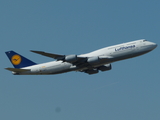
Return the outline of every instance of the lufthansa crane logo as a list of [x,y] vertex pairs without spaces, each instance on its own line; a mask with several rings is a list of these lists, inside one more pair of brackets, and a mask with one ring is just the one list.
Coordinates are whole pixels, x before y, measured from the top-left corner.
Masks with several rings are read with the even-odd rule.
[[11,60],[14,65],[19,65],[21,62],[21,57],[19,55],[16,55],[12,56]]

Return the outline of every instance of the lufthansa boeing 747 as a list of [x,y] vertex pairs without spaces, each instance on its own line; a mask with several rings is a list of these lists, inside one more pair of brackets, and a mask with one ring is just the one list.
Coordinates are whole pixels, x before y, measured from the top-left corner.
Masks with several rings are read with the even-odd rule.
[[111,70],[111,63],[122,60],[142,55],[151,51],[157,47],[157,44],[146,40],[144,39],[140,39],[142,40],[138,40],[121,44],[103,48],[86,54],[76,55],[66,55],[54,54],[41,51],[36,51],[32,50],[30,51],[44,56],[49,57],[56,59],[56,61],[49,62],[40,64],[38,64],[32,61],[13,51],[10,51],[6,52],[6,54],[11,62],[13,64],[14,68],[4,68],[10,71],[15,75],[43,75],[56,74],[74,71],[84,72],[90,74],[95,74],[99,72],[100,71],[106,71]]

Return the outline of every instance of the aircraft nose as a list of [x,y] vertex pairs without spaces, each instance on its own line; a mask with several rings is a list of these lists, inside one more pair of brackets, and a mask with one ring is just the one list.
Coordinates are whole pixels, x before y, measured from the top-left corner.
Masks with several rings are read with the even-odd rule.
[[150,42],[153,47],[154,50],[158,45],[156,43]]
[[153,43],[153,46],[156,48],[158,45],[155,43]]

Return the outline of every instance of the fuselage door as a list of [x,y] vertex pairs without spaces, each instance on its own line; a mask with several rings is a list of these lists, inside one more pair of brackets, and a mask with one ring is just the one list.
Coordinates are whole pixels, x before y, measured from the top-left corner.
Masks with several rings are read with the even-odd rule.
[[39,73],[44,73],[46,70],[46,66],[41,66],[39,69]]

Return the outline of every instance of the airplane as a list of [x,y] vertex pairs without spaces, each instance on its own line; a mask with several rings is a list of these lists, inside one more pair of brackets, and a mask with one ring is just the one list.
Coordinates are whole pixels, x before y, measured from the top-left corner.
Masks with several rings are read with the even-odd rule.
[[99,49],[95,51],[89,53],[78,55],[75,54],[71,55],[64,55],[48,53],[47,52],[31,50],[31,52],[32,52],[48,57],[56,59],[56,61],[47,62],[47,63],[38,64],[32,61],[13,51],[11,51],[5,52],[12,64],[13,64],[14,68],[4,68],[7,70],[12,71],[13,75],[43,75],[58,74],[72,71],[76,71],[83,72],[89,74],[89,75],[98,73],[100,71],[107,71],[112,69],[111,63],[118,61],[135,57],[142,55],[151,51],[157,47],[157,44],[146,40],[145,39],[141,39],[139,40],[133,41],[116,45]]

